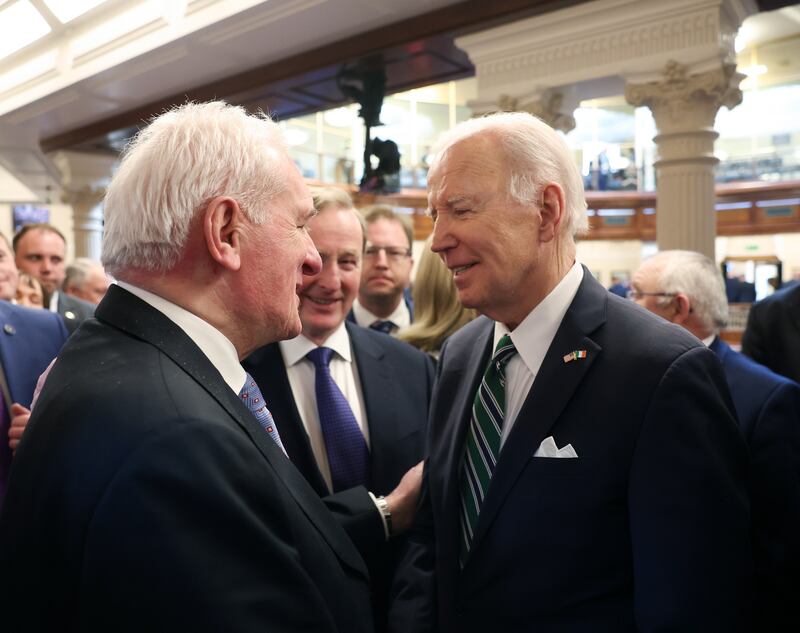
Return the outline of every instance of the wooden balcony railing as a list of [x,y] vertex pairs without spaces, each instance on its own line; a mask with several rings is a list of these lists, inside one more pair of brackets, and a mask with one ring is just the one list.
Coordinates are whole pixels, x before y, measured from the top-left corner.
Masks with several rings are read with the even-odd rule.
[[[800,232],[800,180],[773,183],[741,183],[720,185],[716,187],[717,235],[724,236]],[[582,239],[595,240],[655,240],[655,216],[656,192],[620,192],[587,192],[587,200],[590,217],[590,234]],[[413,213],[416,239],[425,239],[432,229],[432,223],[426,213],[427,201],[425,190],[404,189],[398,194],[383,195],[360,193],[351,188],[350,192],[358,207],[374,204],[386,204]]]

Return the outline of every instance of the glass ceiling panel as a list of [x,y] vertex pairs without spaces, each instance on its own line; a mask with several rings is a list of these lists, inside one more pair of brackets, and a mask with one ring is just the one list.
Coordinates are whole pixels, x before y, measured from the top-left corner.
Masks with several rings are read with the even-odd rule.
[[31,4],[28,0],[19,0],[0,11],[0,60],[32,43],[49,33],[51,29],[43,17]]
[[56,17],[62,23],[67,23],[94,8],[108,1],[109,0],[43,0],[48,8]]

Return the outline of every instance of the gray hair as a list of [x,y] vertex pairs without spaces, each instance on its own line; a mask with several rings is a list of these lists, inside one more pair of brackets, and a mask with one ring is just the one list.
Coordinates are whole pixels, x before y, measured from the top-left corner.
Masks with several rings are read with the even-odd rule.
[[536,201],[545,185],[555,183],[562,187],[565,197],[566,213],[562,221],[562,235],[576,236],[588,232],[587,206],[581,174],[568,146],[561,136],[536,116],[522,112],[503,112],[468,120],[460,124],[448,132],[441,138],[434,151],[433,165],[437,162],[447,148],[472,136],[485,133],[493,134],[509,168],[509,195],[516,201],[524,204]]
[[358,221],[362,232],[362,250],[366,249],[366,223],[361,213],[356,209],[350,196],[346,191],[335,187],[310,187],[315,210],[320,213],[328,209],[347,210],[351,210]]
[[693,311],[706,328],[716,333],[728,323],[728,306],[725,285],[721,272],[712,260],[698,252],[679,250],[667,250],[656,254],[649,260],[661,265],[659,276],[659,291],[670,293],[683,293],[689,298]]
[[283,163],[287,159],[286,148],[279,127],[264,114],[250,115],[242,108],[218,101],[207,103],[189,103],[172,109],[154,119],[128,146],[107,191],[104,208],[105,230],[102,252],[102,262],[108,272],[117,277],[121,269],[136,268],[152,271],[168,271],[178,262],[187,241],[190,223],[209,201],[218,196],[228,196],[236,200],[247,218],[258,225],[266,219],[265,203],[285,189]]
[[65,277],[61,287],[65,290],[73,287],[79,290],[82,290],[91,270],[98,270],[103,272],[102,265],[98,262],[89,258],[80,257],[74,260],[66,269]]

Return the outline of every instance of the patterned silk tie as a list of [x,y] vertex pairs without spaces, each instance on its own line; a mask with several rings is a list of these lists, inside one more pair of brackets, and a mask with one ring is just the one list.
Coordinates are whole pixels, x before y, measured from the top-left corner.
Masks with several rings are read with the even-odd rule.
[[499,456],[505,409],[505,365],[517,351],[508,335],[504,335],[499,341],[474,399],[467,439],[461,485],[461,510],[460,517],[462,537],[460,551],[460,560],[463,567],[468,557],[482,503],[486,494]]
[[249,372],[246,376],[246,382],[239,394],[243,402],[253,414],[256,419],[282,451],[286,453],[276,426],[271,414],[267,408],[259,388]]
[[315,388],[318,411],[331,473],[333,492],[337,492],[358,486],[368,484],[369,460],[369,450],[363,434],[345,397],[332,378],[329,365],[333,352],[330,348],[318,347],[307,354],[307,358],[315,364]]
[[368,328],[382,332],[386,334],[391,334],[398,329],[399,329],[397,325],[391,321],[387,320],[379,320],[372,323]]

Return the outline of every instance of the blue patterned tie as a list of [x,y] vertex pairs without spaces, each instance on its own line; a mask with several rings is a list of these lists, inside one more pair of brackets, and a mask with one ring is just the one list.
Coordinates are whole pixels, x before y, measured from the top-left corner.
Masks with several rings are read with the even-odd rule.
[[307,354],[307,358],[315,364],[315,389],[319,416],[326,447],[334,493],[361,485],[367,485],[369,466],[369,450],[362,432],[345,397],[331,376],[329,365],[333,352],[330,348],[318,347]]
[[399,329],[396,324],[389,320],[379,320],[372,323],[368,328],[379,331],[386,334],[392,334],[395,330]]
[[271,414],[267,408],[259,388],[253,378],[247,372],[245,384],[238,394],[243,402],[253,414],[259,423],[286,455],[286,452],[274,421]]

